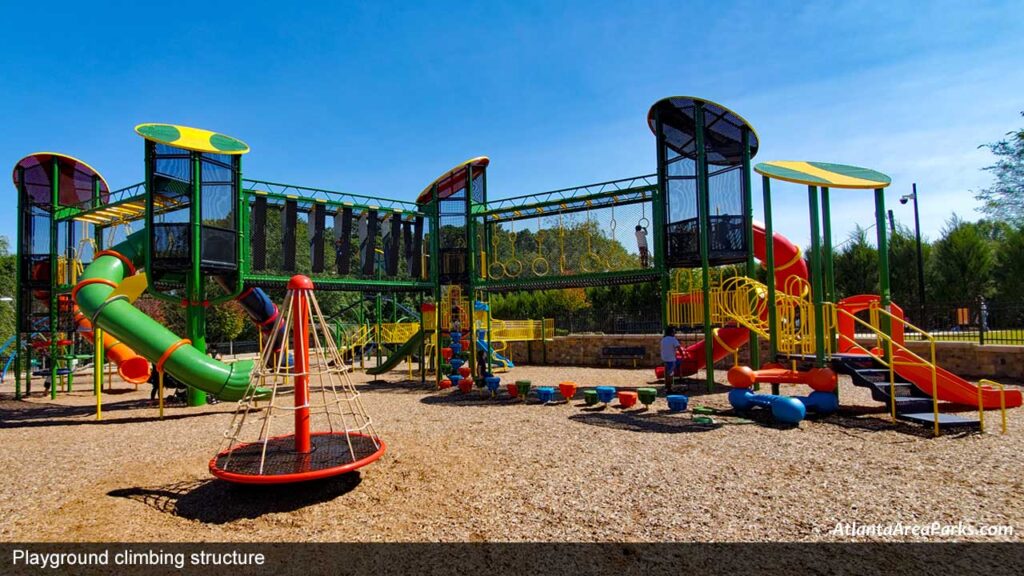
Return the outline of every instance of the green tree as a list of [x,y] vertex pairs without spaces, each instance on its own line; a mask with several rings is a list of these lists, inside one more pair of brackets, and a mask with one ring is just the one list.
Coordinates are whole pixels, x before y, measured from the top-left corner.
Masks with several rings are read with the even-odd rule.
[[993,272],[997,300],[1003,303],[1019,303],[1024,301],[1024,226],[1020,226],[1010,230],[1004,239],[997,246],[995,252],[995,265]]
[[231,301],[220,305],[210,307],[207,311],[207,342],[226,342],[234,340],[242,333],[246,316],[237,302]]
[[1018,224],[1024,223],[1024,128],[1006,133],[1006,139],[980,146],[989,149],[996,158],[996,163],[983,169],[990,172],[995,176],[995,181],[988,187],[978,192],[975,197],[982,202],[982,211],[990,216],[993,220],[1011,222]]
[[936,299],[945,302],[972,302],[981,296],[988,297],[993,293],[993,273],[995,265],[994,251],[990,242],[985,238],[982,228],[975,223],[966,222],[954,214],[942,232],[942,237],[934,243],[929,264]]
[[879,288],[878,275],[878,258],[876,248],[868,243],[866,230],[857,225],[849,236],[847,240],[834,255],[834,269],[836,289],[839,299],[859,294],[878,293]]
[[0,342],[5,341],[14,334],[16,323],[15,301],[13,299],[17,297],[16,290],[16,256],[9,254],[9,241],[7,237],[0,236],[0,297],[11,298],[11,301],[0,302]]
[[[890,282],[892,300],[905,306],[920,303],[916,239],[913,231],[899,224],[889,240]],[[922,240],[923,267],[928,261],[932,247],[928,242]],[[928,294],[928,285],[926,281],[926,297]]]

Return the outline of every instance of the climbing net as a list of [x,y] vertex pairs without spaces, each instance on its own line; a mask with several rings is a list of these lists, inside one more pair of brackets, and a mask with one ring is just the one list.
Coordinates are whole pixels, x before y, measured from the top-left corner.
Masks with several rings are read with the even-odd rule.
[[222,479],[245,483],[284,483],[327,477],[351,471],[375,461],[385,449],[349,375],[350,369],[333,343],[329,327],[311,290],[312,283],[305,279],[310,288],[294,288],[291,282],[284,304],[271,332],[282,337],[266,339],[257,363],[251,374],[249,386],[239,404],[225,433],[226,447],[210,463],[211,472]]

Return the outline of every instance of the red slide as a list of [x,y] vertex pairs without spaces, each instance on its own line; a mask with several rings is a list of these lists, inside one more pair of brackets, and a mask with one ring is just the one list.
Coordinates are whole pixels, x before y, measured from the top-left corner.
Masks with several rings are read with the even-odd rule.
[[[774,274],[777,289],[781,291],[794,290],[795,286],[789,285],[788,280],[795,275],[805,281],[808,277],[808,270],[799,248],[779,233],[773,233],[774,260],[776,264]],[[712,351],[713,357],[716,362],[732,354],[734,350],[745,344],[749,338],[749,331],[742,327],[723,327],[716,331]],[[680,357],[676,375],[681,377],[691,375],[705,367],[705,340],[684,348]],[[761,223],[753,222],[755,258],[763,263],[766,259],[766,231]],[[662,378],[664,367],[658,366],[655,371],[658,378]],[[684,298],[693,296],[684,294]]]
[[[938,399],[962,405],[978,407],[978,386],[936,365],[936,384]],[[920,361],[901,350],[894,350],[893,355],[896,359],[895,371],[902,377],[908,380],[921,390],[931,396],[933,392],[932,371],[926,366],[902,364]],[[981,406],[986,409],[999,409],[1001,405],[1000,393],[997,388],[989,386],[981,386]],[[1022,392],[1018,389],[1009,389],[1004,392],[1006,409],[1022,406]]]
[[[978,386],[936,365],[936,386],[939,400],[974,407],[978,406]],[[897,349],[892,352],[896,359],[895,371],[929,396],[933,395],[932,372],[927,366],[915,365],[907,365],[921,362],[905,351]],[[839,353],[858,354],[864,353],[865,349],[854,345],[855,327],[853,319],[841,314],[838,318],[838,330],[844,337],[840,338]],[[867,310],[872,306],[876,306],[880,299],[879,295],[865,294],[848,297],[837,304],[840,309],[852,314]],[[986,409],[998,409],[1001,405],[1000,393],[997,388],[989,386],[981,386],[981,406]],[[1006,408],[1020,407],[1024,398],[1019,389],[1010,389],[1005,392]],[[900,344],[904,344],[904,326],[897,321],[892,327],[894,341]],[[903,319],[903,310],[892,302],[891,313],[898,318]],[[874,349],[873,354],[879,353]]]

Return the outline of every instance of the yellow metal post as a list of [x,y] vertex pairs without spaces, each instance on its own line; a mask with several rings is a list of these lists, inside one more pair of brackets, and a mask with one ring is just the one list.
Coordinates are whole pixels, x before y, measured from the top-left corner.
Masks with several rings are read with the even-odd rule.
[[99,327],[94,327],[94,332],[93,336],[94,342],[94,367],[93,371],[94,389],[94,393],[96,400],[96,420],[102,420],[102,395],[103,373],[104,353],[103,332]]
[[164,416],[164,372],[161,370],[158,375],[158,395],[159,417],[162,419]]

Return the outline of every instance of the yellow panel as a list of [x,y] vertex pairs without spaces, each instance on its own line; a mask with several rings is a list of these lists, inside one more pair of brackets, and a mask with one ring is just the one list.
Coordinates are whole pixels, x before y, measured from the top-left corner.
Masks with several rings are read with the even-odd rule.
[[129,302],[133,302],[139,298],[145,291],[148,285],[148,280],[145,272],[143,271],[123,279],[117,287],[107,298],[107,301],[115,297],[124,295],[128,298]]
[[785,167],[825,179],[830,181],[833,186],[861,186],[876,187],[883,183],[865,179],[852,177],[821,169],[814,166],[805,161],[776,161],[769,164]]
[[235,155],[240,155],[249,152],[249,146],[238,139],[211,131],[203,129],[177,125],[154,123],[145,123],[135,127],[136,133],[148,140],[195,152]]

